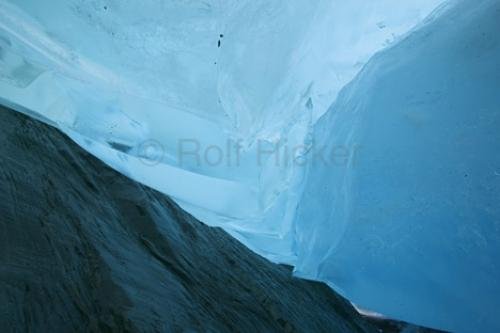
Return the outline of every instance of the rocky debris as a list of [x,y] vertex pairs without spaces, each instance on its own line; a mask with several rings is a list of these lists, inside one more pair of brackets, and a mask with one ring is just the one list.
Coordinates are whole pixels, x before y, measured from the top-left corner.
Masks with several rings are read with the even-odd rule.
[[369,332],[377,330],[354,310],[350,304],[325,285],[293,278],[289,268],[273,264],[254,254],[221,230],[207,227],[183,211],[166,196],[139,184],[116,172],[83,150],[56,129],[11,110],[0,108],[0,115],[0,277],[0,332],[282,332]]

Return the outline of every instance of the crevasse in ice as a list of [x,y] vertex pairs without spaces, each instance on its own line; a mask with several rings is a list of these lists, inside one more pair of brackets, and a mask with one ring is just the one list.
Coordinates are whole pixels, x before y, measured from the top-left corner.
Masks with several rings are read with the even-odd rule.
[[[471,319],[487,292],[499,291],[491,277],[500,276],[490,255],[476,266],[482,287],[468,293],[457,292],[465,283],[455,278],[465,269],[458,254],[494,253],[497,239],[488,239],[478,223],[467,225],[467,219],[492,221],[500,215],[490,200],[498,193],[497,179],[476,179],[468,168],[487,164],[490,172],[498,172],[495,158],[487,163],[472,152],[465,128],[498,124],[489,107],[495,103],[487,93],[495,83],[494,78],[479,85],[465,68],[477,68],[472,59],[490,69],[495,64],[494,57],[482,64],[484,47],[494,53],[496,44],[480,37],[497,28],[491,20],[479,30],[469,29],[499,2],[483,0],[474,5],[455,0],[422,22],[443,0],[266,1],[256,0],[183,1],[53,0],[49,4],[36,0],[0,0],[0,102],[59,127],[87,150],[126,175],[172,196],[179,204],[208,225],[222,226],[250,248],[275,261],[295,265],[297,275],[325,281],[358,305],[398,318],[445,329],[470,330],[469,322],[491,329],[494,301],[485,301],[486,311]],[[491,104],[476,107],[480,120],[469,118],[464,100],[473,92]],[[460,140],[469,148],[453,153],[438,144],[450,139]],[[487,217],[464,207],[468,195],[475,195]],[[488,131],[475,139],[486,152],[491,145]],[[445,247],[436,249],[436,237],[445,237],[445,232],[451,233]],[[440,114],[436,110],[460,108],[456,114]],[[364,68],[370,58],[385,47],[390,50],[379,54]],[[467,37],[470,44],[466,50],[458,48]],[[456,266],[438,266],[451,259]],[[421,167],[422,154],[430,154]],[[458,173],[468,175],[456,183]],[[403,39],[414,28],[418,31]],[[469,193],[462,187],[470,183]]]

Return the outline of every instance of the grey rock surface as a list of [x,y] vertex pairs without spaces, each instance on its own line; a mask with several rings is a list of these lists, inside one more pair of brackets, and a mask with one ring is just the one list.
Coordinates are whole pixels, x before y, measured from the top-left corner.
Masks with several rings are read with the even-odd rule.
[[293,278],[288,268],[270,263],[251,252],[221,230],[207,227],[183,211],[166,196],[139,184],[114,171],[84,151],[56,129],[8,109],[0,108],[0,332],[365,332],[376,331],[353,308],[350,304],[323,284]]

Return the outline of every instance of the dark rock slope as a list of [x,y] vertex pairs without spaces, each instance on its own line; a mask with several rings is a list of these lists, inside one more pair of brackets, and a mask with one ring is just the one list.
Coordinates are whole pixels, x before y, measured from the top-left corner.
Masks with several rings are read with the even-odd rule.
[[157,332],[274,332],[366,332],[372,330],[349,304],[324,285],[292,278],[289,269],[268,262],[249,251],[221,230],[206,227],[183,211],[165,196],[130,180],[114,171],[81,149],[57,130],[13,111],[0,107],[0,332],[59,332],[124,331]]

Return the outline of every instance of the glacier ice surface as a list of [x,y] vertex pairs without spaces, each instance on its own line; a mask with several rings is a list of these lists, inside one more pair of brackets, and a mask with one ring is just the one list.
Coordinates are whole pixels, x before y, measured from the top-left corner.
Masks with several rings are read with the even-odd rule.
[[[470,331],[471,326],[494,328],[491,313],[497,304],[485,294],[499,291],[494,279],[500,276],[492,254],[498,250],[498,209],[492,199],[498,199],[498,154],[493,153],[497,116],[492,89],[498,86],[497,44],[491,32],[498,28],[493,17],[498,1],[452,1],[428,19],[424,20],[443,0],[374,0],[184,1],[52,0],[50,4],[37,0],[0,0],[0,102],[60,128],[80,145],[120,172],[172,196],[181,206],[207,224],[222,227],[252,249],[274,261],[295,265],[298,276],[326,281],[358,305],[401,319],[446,329]],[[323,163],[283,163],[307,156],[317,147],[320,153],[333,151],[344,164],[330,166]],[[181,147],[211,154],[188,158],[179,154]],[[467,279],[478,282],[476,287],[458,292]],[[286,155],[277,162],[274,150]],[[291,153],[287,147],[302,147]]]

